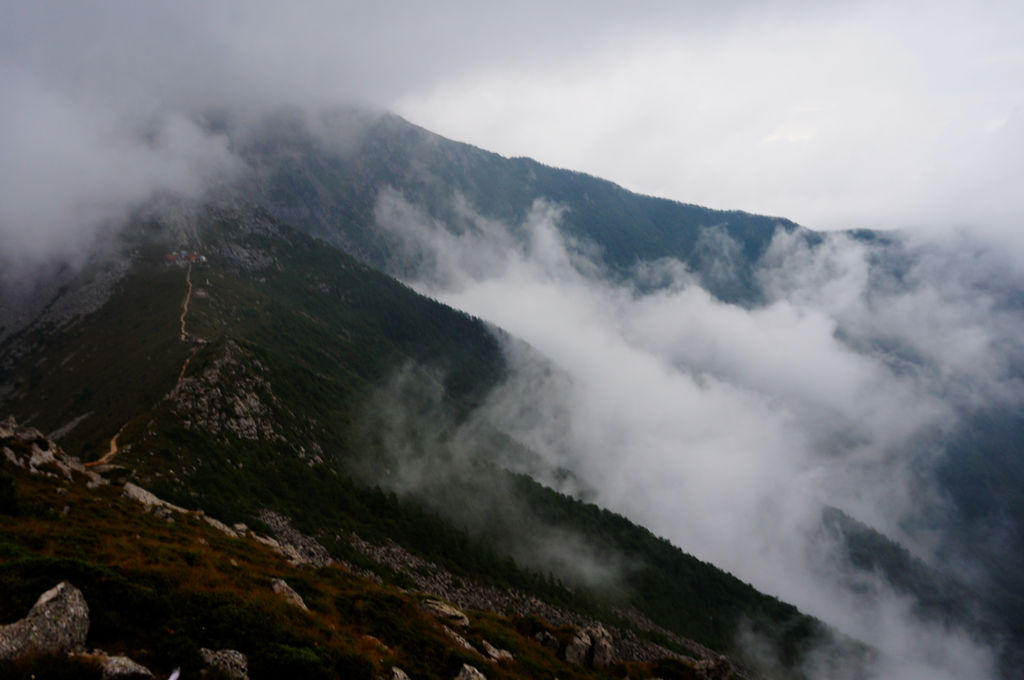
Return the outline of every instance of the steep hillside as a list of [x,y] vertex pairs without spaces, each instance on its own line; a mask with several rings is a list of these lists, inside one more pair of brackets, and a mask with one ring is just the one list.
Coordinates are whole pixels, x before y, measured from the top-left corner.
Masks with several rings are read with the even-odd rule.
[[[666,290],[636,265],[670,257],[685,263],[685,287],[707,289],[733,316],[790,304],[766,285],[763,259],[774,235],[783,234],[808,262],[832,252],[836,241],[778,219],[714,210],[631,194],[608,182],[450,142],[392,116],[345,111],[314,122],[285,114],[246,128],[219,123],[252,172],[202,207],[163,197],[141,208],[117,240],[92,254],[81,269],[58,267],[3,293],[0,326],[0,410],[48,434],[96,469],[126,465],[137,482],[177,506],[278,536],[303,536],[295,550],[371,569],[377,578],[499,616],[539,617],[518,624],[537,636],[552,627],[606,625],[617,660],[640,663],[673,653],[704,660],[725,652],[735,663],[781,677],[800,677],[807,662],[867,674],[877,659],[862,646],[613,513],[584,502],[590,490],[574,470],[550,468],[543,458],[489,421],[481,405],[511,374],[507,356],[533,356],[541,373],[562,370],[505,332],[417,293],[382,272],[416,278],[443,267],[445,239],[437,250],[411,248],[389,219],[426,237],[472,233],[498,250],[523,247],[537,200],[556,206],[555,229],[587,270],[588,284],[617,286],[635,296]],[[835,581],[852,594],[892,589],[915,619],[1002,645],[1003,672],[1018,668],[1021,533],[1017,507],[1019,416],[974,402],[951,406],[960,430],[925,432],[910,445],[934,447],[946,455],[914,473],[923,487],[935,484],[956,510],[918,528],[938,536],[936,552],[950,563],[927,565],[891,539],[831,508],[807,535],[839,551]],[[909,248],[899,238],[858,231],[848,241],[867,248],[856,296],[866,311],[918,285],[919,265],[936,254]],[[831,336],[847,350],[901,376],[942,374],[946,369],[885,328],[852,334],[838,319]],[[1014,283],[1001,280],[969,284],[998,310],[1020,310]],[[982,578],[966,588],[956,570],[966,545]],[[579,497],[558,494],[540,482],[560,482]],[[773,264],[790,274],[788,259]]]
[[[256,178],[244,191],[279,218],[335,244],[382,269],[403,275],[417,268],[375,225],[375,212],[382,193],[392,188],[431,218],[453,230],[474,229],[464,209],[516,226],[521,224],[536,199],[548,200],[566,209],[563,228],[587,250],[595,246],[608,270],[624,276],[638,263],[672,256],[689,264],[707,289],[728,300],[755,300],[761,296],[750,267],[763,254],[777,228],[797,229],[791,221],[734,211],[720,211],[632,193],[612,183],[580,173],[548,167],[527,158],[508,158],[445,139],[393,115],[341,109],[310,125],[300,116],[281,114],[248,131],[224,128],[235,137],[238,151],[256,171]],[[747,266],[723,272],[723,260],[739,254]]]
[[[784,667],[796,671],[808,646],[836,642],[824,627],[790,607],[691,557],[622,518],[561,495],[501,467],[517,460],[531,466],[530,453],[484,423],[473,422],[473,438],[464,438],[476,404],[505,374],[496,334],[479,321],[430,300],[348,256],[247,206],[222,204],[198,211],[183,232],[157,220],[139,221],[127,232],[122,257],[129,264],[102,306],[57,325],[44,319],[3,343],[3,383],[10,385],[0,406],[23,422],[55,434],[70,454],[132,468],[139,484],[175,504],[268,533],[289,525],[315,538],[334,559],[366,562],[367,545],[396,545],[448,574],[448,584],[470,579],[499,593],[513,591],[612,626],[615,650],[625,660],[635,635],[653,639],[680,654],[703,645],[748,663],[735,641],[740,631],[760,635]],[[521,599],[504,595],[480,601],[454,587],[449,594],[501,615],[513,615]],[[413,490],[393,480],[425,462],[431,479]],[[558,559],[539,557],[529,548],[545,536],[568,548]],[[416,583],[428,567],[402,572],[389,565],[382,573],[404,585]],[[380,443],[398,433],[416,445],[404,455]],[[586,574],[591,562],[622,566],[593,581]],[[393,390],[396,380],[422,398],[399,404]]]
[[[579,637],[609,635],[600,625],[548,624],[536,615],[498,615],[482,607],[467,607],[464,613],[416,588],[408,575],[395,572],[367,543],[359,559],[364,567],[328,559],[313,541],[277,524],[277,539],[238,525],[231,529],[206,514],[173,507],[125,480],[124,468],[87,469],[34,429],[0,423],[0,536],[0,672],[6,678],[111,678],[110,658],[127,657],[163,678],[178,667],[184,677],[223,677],[209,660],[211,649],[245,667],[250,677],[356,678],[401,677],[393,668],[419,678],[452,678],[467,664],[494,678],[580,678],[645,677],[702,678],[714,669],[730,669],[728,662],[695,648],[688,657],[633,639],[636,654],[665,658],[621,663],[590,650],[590,658],[572,656],[589,650],[570,646]],[[8,627],[25,616],[38,595],[62,582],[81,592],[87,604],[83,635],[86,650],[68,654],[54,650],[12,660],[4,652],[22,641]],[[69,623],[57,609],[39,628]],[[544,613],[554,619],[559,611],[551,609]]]

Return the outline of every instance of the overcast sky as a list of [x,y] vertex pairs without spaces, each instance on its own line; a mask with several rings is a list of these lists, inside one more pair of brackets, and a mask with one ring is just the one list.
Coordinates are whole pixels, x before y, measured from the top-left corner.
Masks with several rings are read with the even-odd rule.
[[651,13],[629,22],[613,16],[600,26],[606,33],[586,41],[567,35],[564,49],[547,60],[492,64],[401,97],[396,108],[427,127],[508,154],[524,155],[608,177],[638,191],[709,205],[786,216],[812,227],[898,227],[921,224],[1017,226],[1024,197],[1024,4],[1008,2],[940,2],[887,2],[731,4],[731,9],[711,16],[697,10]]
[[[455,0],[435,2],[198,2],[0,2],[0,235],[37,232],[44,243],[83,213],[136,198],[155,185],[185,191],[230,161],[186,122],[196,113],[217,106],[256,113],[282,104],[315,107],[362,101],[389,109],[446,136],[508,155],[521,155],[612,179],[634,190],[700,204],[787,216],[811,227],[969,226],[1014,235],[1024,199],[1024,11],[1017,1],[848,2],[560,2],[478,3]],[[156,143],[140,149],[125,135],[147,130]]]

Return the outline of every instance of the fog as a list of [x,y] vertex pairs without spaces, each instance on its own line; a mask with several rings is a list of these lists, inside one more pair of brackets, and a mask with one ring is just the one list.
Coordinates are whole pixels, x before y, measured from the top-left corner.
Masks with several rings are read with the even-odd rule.
[[571,587],[593,587],[612,599],[622,588],[624,574],[632,565],[628,556],[599,545],[590,537],[544,522],[515,489],[515,480],[503,472],[507,470],[552,479],[552,469],[526,452],[510,450],[506,439],[498,438],[487,414],[478,412],[466,419],[455,419],[440,382],[421,367],[411,364],[402,367],[364,404],[359,414],[360,457],[353,469],[372,485],[379,485],[402,496],[414,498],[474,535],[495,543],[502,555],[511,555],[517,563],[541,574],[554,574]]
[[5,78],[0,143],[4,159],[0,166],[0,238],[5,279],[19,275],[29,265],[52,259],[79,261],[103,231],[120,227],[130,211],[162,192],[193,199],[229,181],[240,165],[228,150],[226,138],[208,133],[192,118],[173,112],[141,121],[109,117],[107,111],[90,109],[30,78]]
[[513,9],[454,0],[424,4],[314,1],[291,3],[186,0],[158,5],[125,0],[0,2],[0,250],[8,261],[74,252],[110,219],[157,191],[195,195],[208,185],[212,170],[231,168],[233,160],[203,121],[223,111],[254,119],[285,105],[311,111],[352,102],[395,111],[435,131],[482,147],[606,177],[634,190],[719,208],[783,215],[813,228],[918,226],[930,230],[966,226],[995,233],[1019,253],[1024,252],[1020,235],[1024,63],[1019,44],[1024,14],[1014,2],[885,3],[868,0],[832,5],[794,0],[763,2],[521,2]]
[[[601,504],[624,514],[684,548],[885,652],[878,677],[984,677],[993,672],[993,652],[964,632],[916,619],[911,600],[869,574],[858,574],[843,560],[841,548],[817,531],[823,507],[832,505],[901,542],[927,561],[943,536],[907,527],[934,527],[951,511],[939,489],[922,482],[920,474],[944,454],[935,442],[956,427],[964,407],[981,402],[1017,405],[1024,393],[1010,368],[1024,330],[1020,316],[974,286],[977,267],[998,268],[1002,256],[981,248],[970,263],[960,264],[961,244],[912,241],[882,246],[835,233],[814,247],[799,233],[779,231],[758,269],[769,302],[751,309],[724,303],[707,293],[682,263],[669,260],[643,264],[635,278],[668,284],[649,293],[605,277],[579,244],[567,244],[558,231],[562,208],[539,200],[522,225],[504,225],[477,217],[478,228],[456,236],[412,207],[396,192],[386,192],[377,206],[378,224],[432,266],[412,283],[421,291],[506,329],[565,371],[568,381],[542,369],[535,351],[507,345],[513,375],[485,408],[487,418],[556,465],[573,470]],[[879,256],[896,250],[907,257],[897,287]]]

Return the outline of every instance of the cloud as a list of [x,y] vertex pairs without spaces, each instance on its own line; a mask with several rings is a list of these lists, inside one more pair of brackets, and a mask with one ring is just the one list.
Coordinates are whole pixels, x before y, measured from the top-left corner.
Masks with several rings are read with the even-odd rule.
[[330,2],[317,0],[289,5],[261,1],[208,3],[191,0],[162,5],[110,0],[86,3],[1,3],[0,45],[0,250],[8,260],[67,257],[94,239],[102,224],[116,219],[157,191],[195,196],[222,171],[236,167],[221,138],[209,132],[208,117],[226,113],[244,125],[285,107],[317,112],[329,107],[353,103],[386,107],[406,93],[441,82],[457,74],[484,73],[495,63],[544,65],[567,54],[565,31],[576,33],[575,49],[587,52],[613,39],[618,30],[636,30],[655,14],[654,5],[628,9],[606,2],[607,16],[582,3],[524,3],[514,12],[496,11],[478,3],[444,2],[431,4]]
[[545,522],[516,488],[516,482],[501,466],[517,472],[552,472],[551,468],[507,449],[507,437],[496,438],[497,432],[485,418],[475,417],[456,423],[439,382],[421,368],[409,364],[398,370],[366,403],[359,418],[361,456],[354,468],[370,482],[403,496],[411,497],[512,556],[517,563],[540,573],[554,573],[564,583],[601,589],[610,594],[622,587],[622,574],[630,568],[629,559],[617,550],[598,544],[599,539]]
[[[146,3],[109,0],[88,3],[4,2],[0,32],[0,176],[14,180],[4,198],[4,248],[36,250],[82,232],[79,205],[124,204],[150,188],[177,191],[191,162],[202,176],[210,165],[204,154],[173,158],[165,176],[161,154],[139,147],[140,128],[200,125],[189,133],[197,147],[218,147],[200,132],[205,114],[229,111],[236,119],[256,119],[284,105],[314,111],[340,104],[361,103],[394,110],[443,134],[510,155],[521,155],[603,176],[640,191],[718,207],[784,215],[815,227],[968,226],[1000,233],[1021,253],[1020,229],[1022,68],[1018,41],[1024,16],[1011,2],[880,3],[868,0],[831,7],[797,0],[708,3],[523,2],[513,10],[457,0],[425,4],[332,2],[316,0],[285,5],[263,1]],[[81,167],[95,155],[98,172]],[[123,160],[125,172],[108,171]]]
[[[840,545],[819,538],[822,507],[835,506],[899,540],[927,560],[935,546],[935,535],[906,529],[931,512],[934,527],[949,510],[939,489],[922,485],[919,471],[943,455],[936,438],[955,428],[963,409],[980,402],[1019,403],[1024,392],[1012,376],[1009,358],[1020,353],[1021,321],[973,283],[983,265],[959,264],[960,251],[941,243],[894,242],[885,248],[841,235],[827,236],[815,247],[800,234],[779,233],[758,270],[769,301],[753,310],[722,303],[701,288],[679,262],[645,263],[642,274],[668,284],[652,292],[607,280],[558,235],[559,207],[538,201],[524,223],[489,237],[501,225],[482,219],[480,229],[453,235],[392,192],[382,195],[378,209],[379,227],[426,256],[424,276],[413,282],[421,291],[506,329],[548,358],[567,378],[546,370],[535,352],[508,345],[513,377],[491,398],[486,417],[556,464],[574,471],[596,494],[596,501],[643,524],[686,549],[882,650],[882,677],[984,677],[993,670],[993,652],[962,631],[917,620],[911,601],[878,579],[861,574],[855,589]],[[982,249],[974,254],[990,268],[1000,257]],[[884,254],[895,252],[899,262],[879,262]]]
[[55,91],[30,76],[6,77],[0,101],[0,149],[4,149],[0,172],[0,238],[5,266],[54,257],[74,258],[77,252],[88,251],[101,228],[119,226],[129,211],[161,191],[194,198],[226,178],[237,166],[224,138],[205,131],[190,118],[169,113],[146,121],[125,120],[117,113]]
[[760,3],[726,3],[711,9],[693,1],[669,8],[658,2],[636,3],[627,8],[616,2],[519,3],[513,11],[457,0],[446,0],[425,5],[388,0],[371,4],[350,1],[308,0],[286,6],[265,0],[231,0],[214,4],[191,0],[156,7],[125,0],[103,0],[84,4],[5,2],[0,58],[61,89],[80,94],[115,96],[136,109],[200,108],[208,106],[295,105],[321,106],[355,100],[386,104],[404,94],[462,74],[485,73],[496,64],[544,67],[553,62],[589,55],[626,35],[641,33],[658,24],[705,26],[721,23],[745,8],[759,7]]

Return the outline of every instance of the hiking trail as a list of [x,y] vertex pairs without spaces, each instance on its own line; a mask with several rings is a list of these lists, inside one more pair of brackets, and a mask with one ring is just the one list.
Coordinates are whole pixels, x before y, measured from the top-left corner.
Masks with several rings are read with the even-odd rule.
[[181,334],[180,338],[182,342],[187,342],[186,320],[193,288],[191,280],[191,270],[192,266],[190,263],[188,266],[186,275],[187,289],[186,295],[183,303],[182,312],[180,316],[180,320]]
[[[192,264],[188,264],[186,275],[187,290],[182,306],[182,311],[179,318],[180,324],[180,339],[183,343],[188,341],[188,334],[186,328],[186,320],[193,288],[191,277]],[[128,425],[127,421],[110,440],[108,450],[100,459],[86,463],[84,467],[93,467],[108,464],[111,459],[116,456],[119,450],[117,442],[124,429]],[[183,378],[190,361],[197,349],[194,345],[189,351],[180,371],[174,387],[171,391],[172,395],[176,393]]]

